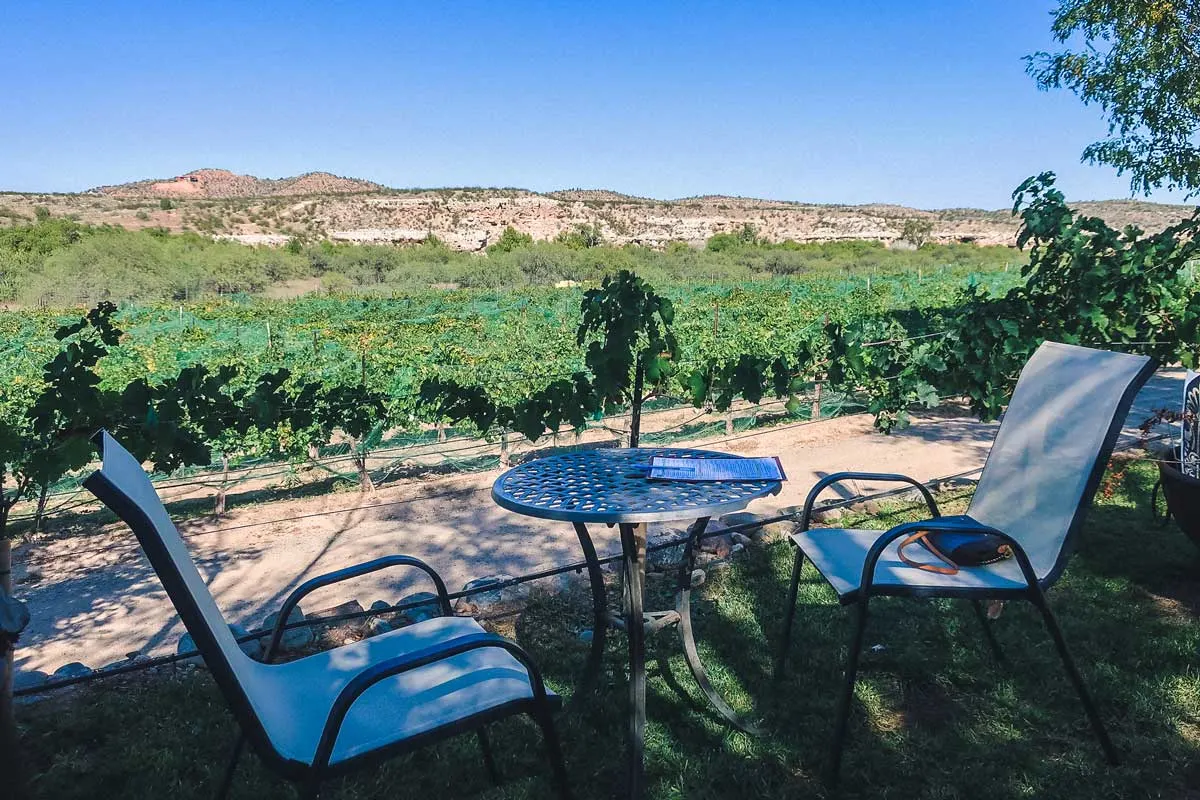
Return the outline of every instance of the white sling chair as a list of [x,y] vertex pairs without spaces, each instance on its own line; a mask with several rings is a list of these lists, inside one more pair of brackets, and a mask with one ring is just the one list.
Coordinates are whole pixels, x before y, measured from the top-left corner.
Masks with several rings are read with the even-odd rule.
[[[1134,397],[1156,367],[1152,359],[1143,357],[1048,342],[1042,344],[1025,365],[992,447],[968,511],[965,515],[941,516],[930,492],[916,480],[902,475],[844,472],[823,477],[808,494],[798,529],[790,537],[796,551],[776,678],[782,676],[788,652],[801,572],[806,556],[835,591],[842,605],[856,604],[857,620],[849,652],[828,769],[830,783],[837,782],[870,598],[879,595],[971,599],[996,658],[1003,658],[980,603],[985,600],[1029,599],[1039,610],[1109,762],[1117,763],[1117,755],[1042,593],[1061,576],[1073,540],[1094,495]],[[814,502],[827,486],[853,479],[910,483],[920,490],[932,516],[929,520],[898,525],[889,530],[808,529]],[[897,555],[899,540],[919,531],[986,532],[999,536],[1011,546],[1014,557],[988,566],[961,568],[955,575],[930,572],[907,566]]]
[[272,770],[301,784],[302,797],[316,797],[322,780],[460,733],[477,731],[487,769],[495,779],[495,767],[483,729],[486,724],[511,715],[528,713],[541,728],[558,794],[568,798],[566,775],[552,717],[560,699],[546,690],[536,666],[516,643],[486,632],[474,619],[452,616],[446,587],[437,573],[423,562],[407,556],[386,557],[309,580],[293,592],[284,603],[265,658],[271,661],[291,612],[303,596],[320,587],[385,568],[401,566],[422,569],[436,584],[442,616],[280,665],[253,660],[240,649],[140,463],[104,430],[93,437],[102,455],[102,465],[83,484],[132,529],[239,724],[242,731],[217,796],[227,795],[245,739]]

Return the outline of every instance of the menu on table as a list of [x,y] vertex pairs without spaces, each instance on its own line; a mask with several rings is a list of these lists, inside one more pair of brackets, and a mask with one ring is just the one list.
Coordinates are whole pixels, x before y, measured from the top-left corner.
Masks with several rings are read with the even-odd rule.
[[738,481],[749,480],[782,481],[787,479],[778,457],[732,458],[689,458],[653,457],[648,476],[652,480],[691,481],[697,482],[712,481]]

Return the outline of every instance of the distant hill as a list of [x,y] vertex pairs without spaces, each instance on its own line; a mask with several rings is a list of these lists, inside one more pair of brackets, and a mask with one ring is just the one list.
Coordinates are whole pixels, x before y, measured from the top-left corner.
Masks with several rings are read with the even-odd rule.
[[610,190],[600,189],[568,189],[549,192],[544,196],[559,200],[587,202],[657,202],[652,199],[634,196]]
[[1177,223],[1182,219],[1189,216],[1196,210],[1195,206],[1184,205],[1162,204],[1139,200],[1126,199],[1122,200],[1088,201],[1070,203],[1071,207],[1078,212],[1086,215],[1100,217],[1112,227],[1119,229],[1132,225],[1147,231],[1156,231]]
[[[862,205],[823,204],[729,196],[716,194],[670,200],[643,198],[604,189],[572,189],[543,193],[511,188],[392,189],[373,182],[315,171],[291,178],[264,179],[220,169],[200,169],[180,176],[101,187],[76,195],[0,193],[0,226],[33,219],[38,206],[91,223],[197,232],[253,244],[281,245],[293,238],[364,243],[405,244],[423,240],[431,234],[455,250],[479,250],[496,241],[508,225],[539,240],[548,240],[582,225],[594,226],[607,244],[663,247],[674,241],[700,247],[711,236],[753,226],[758,235],[773,242],[877,241],[904,246],[900,239],[906,221],[919,218],[931,222],[930,242],[1013,245],[1019,224],[1009,211],[962,208],[922,210],[882,202]],[[1149,231],[1162,229],[1193,213],[1193,207],[1129,200],[1074,202],[1073,207],[1117,227],[1135,225]]]
[[264,179],[248,175],[240,175],[224,169],[200,169],[167,179],[152,179],[111,186],[96,187],[88,192],[119,198],[180,198],[215,199],[360,193],[381,191],[384,187],[369,181],[342,177],[324,172],[310,172],[299,176],[279,179]]

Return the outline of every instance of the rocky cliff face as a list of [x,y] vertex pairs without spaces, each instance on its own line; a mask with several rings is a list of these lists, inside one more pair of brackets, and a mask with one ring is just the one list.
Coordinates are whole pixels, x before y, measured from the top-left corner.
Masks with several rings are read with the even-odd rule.
[[659,248],[675,240],[697,245],[717,233],[738,231],[747,223],[771,241],[898,240],[906,220],[916,217],[929,219],[933,225],[932,240],[975,242],[981,244],[1011,244],[1017,227],[1010,218],[981,211],[945,213],[886,206],[819,206],[738,198],[710,197],[668,201],[643,200],[606,193],[563,192],[546,195],[517,191],[464,190],[460,191],[368,195],[320,203],[315,212],[315,225],[334,238],[384,242],[410,238],[413,231],[427,231],[459,249],[477,249],[495,241],[507,225],[543,241],[585,224],[599,229],[605,242],[618,245],[633,243]]
[[[666,201],[633,198],[609,192],[558,192],[546,195],[510,190],[461,190],[360,196],[321,203],[314,215],[320,229],[333,236],[353,230],[355,241],[394,241],[398,232],[427,231],[459,249],[474,249],[495,241],[507,225],[538,239],[551,239],[582,224],[597,227],[606,243],[662,247],[675,240],[699,245],[715,234],[739,231],[745,224],[753,225],[759,235],[775,243],[789,239],[799,242],[865,240],[899,243],[907,220],[924,219],[932,225],[930,240],[941,243],[962,242],[983,245],[1013,245],[1019,223],[1009,212],[972,209],[919,210],[896,205],[820,205],[713,196]],[[1152,230],[1174,223],[1191,211],[1188,207],[1118,202],[1081,204],[1081,211]]]
[[[906,222],[917,218],[931,224],[930,242],[1013,245],[1018,225],[1009,212],[972,209],[919,210],[895,205],[821,205],[713,195],[665,201],[630,196],[611,191],[574,189],[542,194],[516,189],[391,190],[371,182],[314,172],[296,177],[270,180],[206,168],[166,180],[153,180],[99,188],[81,195],[0,195],[0,207],[18,216],[0,215],[0,223],[34,218],[34,206],[45,205],[56,215],[70,214],[87,222],[196,231],[253,244],[282,244],[295,237],[364,243],[403,244],[421,241],[431,234],[458,250],[479,250],[496,241],[507,225],[545,241],[585,224],[598,229],[605,243],[664,247],[671,242],[701,244],[714,234],[738,231],[747,223],[768,241],[818,241],[875,240],[898,245]],[[1079,202],[1075,207],[1119,227],[1132,224],[1147,230],[1159,230],[1191,214],[1193,208],[1134,201]]]

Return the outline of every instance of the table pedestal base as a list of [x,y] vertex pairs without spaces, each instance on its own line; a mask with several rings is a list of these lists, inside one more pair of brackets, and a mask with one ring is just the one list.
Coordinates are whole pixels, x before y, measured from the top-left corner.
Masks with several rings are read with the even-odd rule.
[[628,734],[628,786],[630,798],[641,798],[644,793],[644,731],[646,719],[645,630],[643,610],[643,594],[645,578],[646,537],[646,524],[620,524],[624,560],[623,583],[623,607],[630,663],[629,686],[630,712]]
[[734,727],[750,734],[758,734],[755,726],[737,714],[712,685],[697,650],[692,624],[690,598],[696,551],[709,519],[703,517],[693,525],[686,543],[684,557],[679,570],[675,610],[652,612],[644,611],[644,592],[646,569],[646,525],[620,524],[623,558],[623,592],[622,615],[619,619],[608,614],[602,571],[586,525],[576,522],[574,526],[587,562],[593,600],[593,633],[588,663],[577,687],[575,696],[582,699],[595,688],[603,655],[607,628],[612,627],[624,630],[627,636],[630,667],[627,784],[630,798],[641,798],[644,792],[644,734],[646,715],[645,638],[668,627],[677,626],[688,666],[697,684],[715,710]]
[[757,728],[734,711],[712,685],[697,650],[692,624],[690,599],[696,551],[710,518],[702,518],[693,525],[685,547],[685,552],[678,576],[675,612],[678,618],[678,627],[686,661],[695,681],[710,703],[731,725],[751,735],[758,735]]

